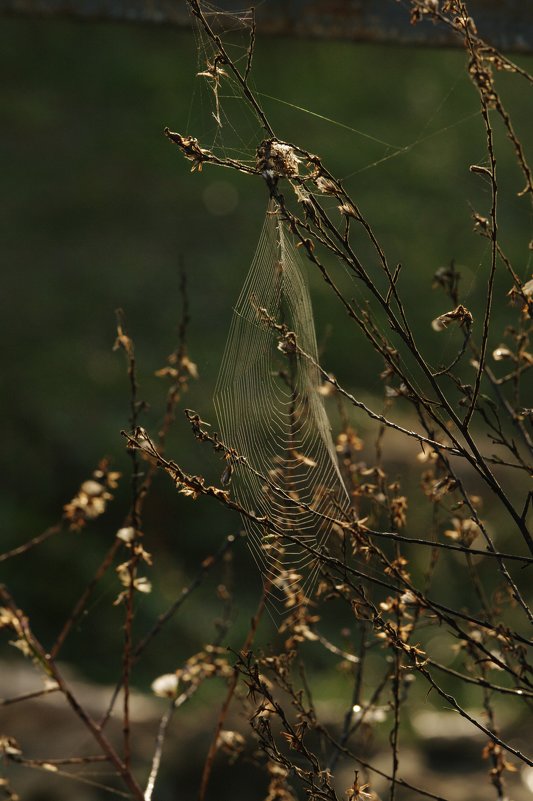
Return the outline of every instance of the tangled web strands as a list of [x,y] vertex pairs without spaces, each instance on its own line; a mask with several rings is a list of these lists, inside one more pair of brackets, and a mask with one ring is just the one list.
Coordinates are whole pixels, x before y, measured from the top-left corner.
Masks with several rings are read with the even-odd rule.
[[[261,571],[273,606],[278,609],[292,605],[297,597],[310,595],[318,570],[317,558],[308,548],[318,549],[326,542],[334,525],[327,517],[338,518],[350,505],[339,471],[323,400],[319,392],[320,382],[317,367],[300,350],[317,362],[318,356],[310,297],[299,263],[299,255],[283,228],[274,201],[270,201],[258,246],[248,275],[236,305],[215,394],[215,404],[220,430],[225,443],[246,459],[246,464],[236,459],[232,486],[237,502],[274,524],[275,532],[247,518],[243,520],[252,552]],[[294,334],[298,348],[291,348],[280,332],[280,326]]]

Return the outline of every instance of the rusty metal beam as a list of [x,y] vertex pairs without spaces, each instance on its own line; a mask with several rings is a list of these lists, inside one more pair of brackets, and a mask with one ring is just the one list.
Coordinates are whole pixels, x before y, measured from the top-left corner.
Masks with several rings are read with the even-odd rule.
[[[414,25],[409,24],[408,2],[395,0],[268,0],[258,5],[257,13],[258,33],[266,34],[330,40],[337,39],[379,43],[453,46],[459,44],[457,37],[447,29],[427,21]],[[185,0],[0,0],[0,14],[37,17],[64,17],[82,20],[128,22],[186,27],[192,24]],[[469,0],[469,9],[478,26],[479,34],[491,44],[502,50],[527,53],[533,53],[533,0]],[[219,0],[217,7],[229,11],[240,11],[245,3],[232,0]]]

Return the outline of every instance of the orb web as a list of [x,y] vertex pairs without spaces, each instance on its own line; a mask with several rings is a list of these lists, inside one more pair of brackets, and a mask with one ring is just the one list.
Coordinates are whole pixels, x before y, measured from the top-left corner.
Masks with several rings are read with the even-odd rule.
[[[310,597],[318,572],[317,556],[332,532],[334,522],[349,509],[349,499],[340,474],[320,386],[317,345],[310,297],[300,264],[300,257],[280,221],[274,201],[270,201],[257,249],[244,285],[236,304],[213,401],[223,442],[246,460],[235,459],[231,487],[232,494],[241,506],[270,521],[270,528],[243,515],[243,523],[252,553],[260,570],[272,604],[278,610],[294,605],[296,598]],[[295,334],[296,348],[285,347],[280,327]]]

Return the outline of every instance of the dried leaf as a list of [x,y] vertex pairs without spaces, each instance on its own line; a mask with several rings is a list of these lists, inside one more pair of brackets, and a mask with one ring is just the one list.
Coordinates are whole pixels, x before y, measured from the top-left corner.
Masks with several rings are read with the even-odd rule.
[[431,324],[433,330],[440,332],[446,329],[451,323],[457,323],[461,326],[465,326],[469,330],[473,323],[473,319],[472,315],[467,308],[460,304],[453,310],[443,314],[433,320]]

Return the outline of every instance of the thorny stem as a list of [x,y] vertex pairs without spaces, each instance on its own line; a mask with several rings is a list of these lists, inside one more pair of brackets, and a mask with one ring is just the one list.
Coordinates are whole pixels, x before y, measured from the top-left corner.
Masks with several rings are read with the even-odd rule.
[[[487,286],[487,298],[483,323],[481,347],[477,372],[473,391],[470,406],[463,421],[464,430],[467,430],[474,411],[479,393],[485,362],[489,332],[494,284],[498,253],[497,200],[496,163],[494,148],[492,127],[490,123],[488,106],[484,96],[480,91],[481,109],[486,132],[487,148],[490,165],[491,204],[490,219],[491,263]],[[465,21],[465,35],[471,59],[479,70],[478,56],[470,37],[468,25]]]
[[[175,419],[175,410],[182,392],[186,391],[188,378],[190,374],[184,367],[184,362],[187,352],[187,329],[190,321],[186,271],[180,264],[180,291],[182,306],[178,334],[178,346],[167,360],[172,370],[173,382],[168,390],[165,411],[162,424],[158,434],[157,443],[161,453],[165,450],[166,440]],[[184,589],[177,600],[158,620],[152,629],[142,642],[138,644],[131,655],[131,667],[137,660],[148,643],[174,614],[192,591],[200,584],[212,565],[216,564],[232,541],[229,537],[225,544],[211,561],[206,559],[200,572],[190,586]],[[136,495],[136,513],[140,521],[144,503],[156,473],[157,466],[154,462],[148,466],[143,482]],[[100,723],[102,729],[107,724],[123,684],[123,678],[121,678],[114,689],[108,708]],[[122,343],[117,339],[118,344],[122,344],[128,356],[128,371],[130,368],[129,337]]]
[[[298,538],[286,530],[281,531],[277,525],[267,517],[260,517],[237,502],[231,500],[227,491],[205,485],[203,478],[196,476],[189,476],[174,462],[169,462],[158,453],[153,444],[143,431],[143,445],[174,480],[178,486],[182,484],[199,494],[215,498],[230,508],[253,520],[290,541],[301,542]],[[258,477],[285,501],[301,508],[358,536],[366,535],[366,547],[370,548],[384,563],[388,570],[391,566],[382,553],[371,542],[369,537],[381,532],[375,532],[358,522],[354,523],[339,520],[316,510],[310,505],[295,498],[252,467],[245,458],[228,449],[220,440],[216,440],[200,430],[198,419],[192,418],[198,437],[213,442],[215,449],[228,451],[237,460]],[[451,609],[435,602],[429,602],[432,606],[480,626],[492,627],[491,623],[486,623],[462,612]],[[356,575],[361,575],[378,584],[398,592],[398,588],[373,576],[369,576],[345,565],[344,569]],[[420,603],[427,605],[429,598],[425,597],[402,576],[395,571],[395,575],[404,583],[406,588],[415,593]],[[329,561],[324,553],[302,542],[301,545],[320,560]],[[140,447],[134,437],[122,432],[128,440],[130,447]],[[533,644],[533,642],[516,633],[512,633],[518,640],[527,644]],[[494,657],[496,663],[507,668],[501,661]],[[338,566],[342,564],[335,558],[332,562]],[[390,536],[387,532],[384,536]],[[188,415],[192,414],[187,410]]]
[[120,758],[104,734],[77,699],[67,684],[57,666],[36,638],[30,628],[27,619],[11,597],[5,585],[0,585],[0,597],[17,619],[26,640],[47,674],[54,679],[64,696],[76,715],[90,732],[108,759],[112,764],[134,797],[140,801],[144,801],[144,794],[132,774],[129,768]]
[[[311,765],[313,770],[320,774],[316,756],[305,746],[303,736],[299,736],[288,720],[283,708],[276,700],[268,687],[250,663],[250,658],[246,659],[242,658],[239,664],[239,669],[247,679],[247,683],[252,693],[263,697],[270,707],[274,709],[286,731],[291,737],[298,751],[302,753]],[[392,780],[392,776],[362,759],[359,754],[355,753],[334,738],[325,726],[316,722],[316,729],[333,747],[337,751],[348,757],[366,769],[390,781]],[[449,801],[444,797],[418,787],[398,777],[396,783],[413,791],[425,797],[440,801]],[[298,706],[300,702],[292,689],[288,684],[284,684],[283,688],[292,695],[293,703]],[[331,799],[336,799],[336,795],[319,795],[318,798]],[[274,756],[284,765],[280,752]],[[273,749],[273,742],[268,745]]]
[[490,689],[500,693],[517,696],[521,698],[529,699],[533,699],[533,692],[526,689],[504,687],[501,685],[497,685],[488,681],[482,677],[475,678],[466,674],[462,673],[439,663],[428,656],[427,664],[441,671],[457,678],[465,682]]
[[[396,794],[396,783],[399,765],[399,758],[398,754],[399,742],[400,710],[400,685],[401,653],[396,649],[394,656],[394,674],[392,683],[393,705],[393,712],[394,716],[393,727],[390,733],[389,741],[392,749],[392,775],[390,791],[390,801],[394,801]],[[400,623],[400,617],[398,611],[397,616],[397,624],[399,629]]]
[[[392,539],[400,539],[398,534],[374,531],[359,523],[352,524],[343,520],[338,520],[331,516],[316,510],[310,505],[299,500],[252,467],[246,458],[227,448],[221,440],[211,436],[199,428],[199,418],[188,410],[185,411],[191,421],[196,435],[199,439],[211,442],[216,450],[223,450],[236,461],[240,462],[285,501],[301,508],[324,520],[332,523],[359,536],[364,533],[369,536],[380,535]],[[262,524],[267,529],[279,533],[288,540],[298,541],[297,537],[292,536],[286,529],[281,533],[275,523],[268,518],[260,518],[252,512],[246,510],[239,504],[230,500],[229,493],[214,487],[206,487],[202,478],[187,476],[175,462],[167,462],[161,457],[150,442],[151,453],[178,483],[183,481],[184,485],[189,486],[197,492],[215,497],[229,507]],[[435,605],[442,610],[480,625],[492,626],[456,610],[452,610],[440,604]],[[405,585],[416,594],[420,601],[424,603],[429,599],[418,592],[409,584]],[[383,560],[385,556],[367,540],[367,546]],[[527,645],[533,643],[517,634],[512,634]],[[390,586],[374,577],[369,579],[383,586]],[[131,446],[136,446],[135,439],[125,434]],[[305,545],[305,548],[319,557],[320,552]],[[469,505],[476,521],[481,525],[473,507]],[[469,548],[461,548],[462,553],[470,553]],[[390,568],[390,563],[385,561],[386,568]],[[493,556],[502,556],[494,551]],[[345,566],[349,570],[355,574],[356,572]]]
[[481,731],[492,741],[530,766],[533,766],[533,760],[520,752],[509,744],[503,741],[492,731],[478,721],[463,708],[458,703],[452,695],[444,691],[435,681],[427,669],[420,666],[419,671],[425,677],[428,682],[438,693],[443,698],[464,718]]
[[[122,683],[123,687],[123,725],[124,763],[129,767],[131,757],[130,736],[130,683],[132,640],[132,630],[134,615],[135,580],[139,558],[135,546],[136,540],[141,528],[141,520],[139,507],[140,493],[140,471],[139,453],[130,453],[132,463],[131,486],[131,525],[135,531],[131,553],[127,567],[129,581],[125,595],[125,615]],[[130,386],[130,427],[132,431],[137,427],[140,408],[143,404],[139,404],[134,345],[127,333],[123,312],[119,309],[117,313],[117,341],[124,350],[127,358],[127,369]]]
[[[432,18],[453,29],[456,33],[464,38],[464,21],[465,15],[470,24],[465,4],[461,3],[464,9],[463,18],[454,16],[454,5],[449,16],[437,7],[427,3],[423,0],[411,0],[411,4],[416,7],[421,11],[422,17],[426,16],[430,19]],[[485,52],[490,59],[498,60],[503,65],[509,68],[510,71],[519,74],[529,82],[533,84],[533,77],[529,73],[489,44],[476,33],[474,33],[471,25],[469,24],[469,32],[470,40],[477,50]]]
[[[132,666],[136,663],[146,649],[161,630],[171,619],[189,597],[202,583],[214,566],[220,563],[225,555],[233,545],[236,539],[234,535],[228,535],[219,550],[212,556],[207,557],[203,562],[199,571],[191,583],[184,587],[178,597],[165,612],[160,615],[152,627],[132,650]],[[119,693],[122,688],[122,680],[120,680],[115,687],[105,714],[99,724],[101,728],[105,727],[111,715]]]
[[[378,557],[388,572],[399,581],[403,589],[377,577],[345,564],[323,551],[313,547],[290,533],[281,530],[268,517],[260,516],[230,498],[228,492],[205,484],[203,478],[188,475],[174,462],[170,462],[160,456],[146,436],[143,442],[143,449],[149,448],[149,452],[175,481],[178,486],[186,486],[198,495],[204,495],[215,499],[249,519],[291,542],[297,543],[300,547],[323,563],[332,566],[343,576],[346,572],[353,576],[362,578],[395,593],[400,593],[406,590],[410,591],[422,607],[432,611],[442,620],[452,627],[460,638],[471,643],[480,650],[493,662],[529,687],[530,683],[525,676],[521,676],[481,643],[476,643],[457,623],[455,618],[466,620],[482,628],[492,629],[492,624],[474,617],[458,610],[452,609],[423,595],[385,556],[369,539],[365,539],[365,547]],[[365,529],[359,524],[353,525],[337,519],[336,524],[351,531],[360,537]],[[506,635],[525,644],[533,644],[530,640],[517,633],[505,629]],[[131,436],[124,434],[128,439],[131,447],[139,447]],[[279,493],[284,492],[278,487]],[[311,511],[311,507],[304,505]]]

